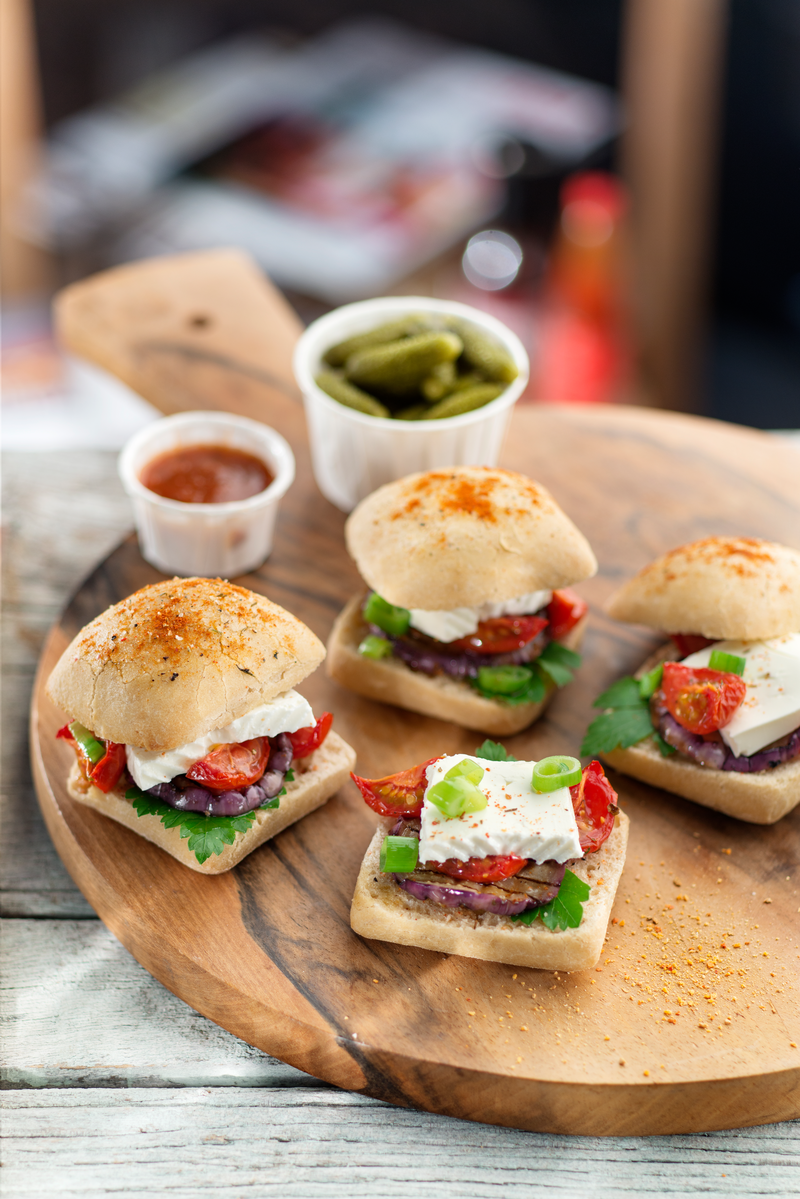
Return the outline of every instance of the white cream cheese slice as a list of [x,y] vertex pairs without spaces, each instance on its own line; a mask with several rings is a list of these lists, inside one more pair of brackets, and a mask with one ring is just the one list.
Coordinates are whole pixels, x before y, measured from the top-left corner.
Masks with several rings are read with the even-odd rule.
[[488,602],[477,607],[463,607],[452,610],[433,610],[411,609],[411,626],[423,633],[445,643],[471,635],[477,631],[479,621],[506,615],[534,614],[552,601],[552,591],[536,591],[523,596],[496,602]]
[[[571,859],[583,857],[569,789],[565,787],[541,795],[532,790],[531,781],[534,762],[496,762],[461,754],[446,756],[429,766],[426,772],[428,784],[422,810],[419,860],[441,863],[451,857],[464,862],[472,857],[513,854],[540,862],[551,860],[561,863]],[[478,786],[489,802],[484,810],[448,819],[426,798],[430,787],[442,779],[451,768],[463,760],[475,762],[485,770]]]
[[260,736],[275,736],[282,732],[293,732],[314,724],[313,712],[307,700],[293,689],[257,707],[224,727],[212,730],[192,742],[163,753],[143,750],[130,745],[125,746],[128,768],[137,785],[143,790],[147,790],[184,772],[207,754],[214,745],[242,742]]
[[747,687],[745,698],[729,723],[720,730],[721,737],[737,757],[757,753],[766,746],[800,727],[800,632],[773,639],[753,642],[721,641],[683,659],[683,665],[700,667],[708,666],[712,651],[718,650],[745,658],[746,662],[743,679]]

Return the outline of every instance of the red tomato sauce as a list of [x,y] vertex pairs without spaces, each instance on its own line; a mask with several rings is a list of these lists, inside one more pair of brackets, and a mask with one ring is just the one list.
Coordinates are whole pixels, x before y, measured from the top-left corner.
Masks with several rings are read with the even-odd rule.
[[261,460],[243,451],[229,447],[203,444],[188,446],[158,456],[145,465],[140,474],[140,481],[147,488],[162,497],[187,503],[222,503],[246,499],[265,490],[273,480],[273,476]]

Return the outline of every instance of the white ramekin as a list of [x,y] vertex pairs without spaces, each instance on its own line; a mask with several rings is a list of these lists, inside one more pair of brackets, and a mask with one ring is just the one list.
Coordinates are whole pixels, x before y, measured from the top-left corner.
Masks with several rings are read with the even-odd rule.
[[[234,577],[259,567],[271,552],[279,502],[295,478],[295,459],[283,436],[260,422],[222,412],[200,411],[172,415],[147,426],[129,440],[119,458],[119,472],[124,488],[132,500],[142,556],[161,571],[186,576]],[[242,450],[263,459],[274,480],[263,492],[244,500],[216,504],[188,503],[164,498],[147,489],[138,478],[145,464],[162,453],[190,445],[213,444]]]
[[[324,496],[346,513],[380,485],[415,472],[454,465],[496,465],[512,406],[528,384],[529,360],[520,339],[496,318],[464,304],[421,297],[388,297],[357,302],[339,308],[313,322],[299,339],[294,354],[294,371],[304,399],[315,479]],[[502,394],[482,408],[454,417],[433,421],[402,421],[366,415],[338,403],[318,387],[313,378],[323,368],[322,355],[332,345],[387,321],[414,312],[446,314],[467,320],[501,342],[515,360],[519,374]]]

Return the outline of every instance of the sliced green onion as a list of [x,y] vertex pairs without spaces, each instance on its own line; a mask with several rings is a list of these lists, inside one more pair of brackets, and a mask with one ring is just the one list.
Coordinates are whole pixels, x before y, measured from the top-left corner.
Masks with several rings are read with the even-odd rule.
[[468,758],[464,758],[447,772],[444,778],[449,779],[464,778],[474,785],[479,784],[482,779],[485,772],[483,767]]
[[392,647],[391,642],[387,639],[376,635],[370,634],[363,639],[358,648],[359,654],[373,660],[378,660],[390,655],[392,651]]
[[529,667],[513,665],[504,665],[495,667],[479,667],[478,672],[478,681],[480,688],[484,691],[501,695],[512,694],[520,690],[531,679],[531,671]]
[[419,855],[419,839],[412,837],[388,835],[384,838],[380,852],[380,868],[382,872],[391,873],[409,873],[416,869]]
[[95,737],[93,733],[80,723],[76,721],[70,724],[69,728],[75,740],[81,747],[86,756],[93,765],[99,762],[106,755],[106,746]]
[[641,697],[648,700],[660,686],[662,681],[664,664],[662,662],[639,679],[639,692]]
[[718,650],[713,650],[710,657],[709,664],[710,669],[722,672],[732,673],[742,677],[746,664],[746,659],[742,657]]
[[372,591],[363,609],[364,620],[375,625],[392,635],[399,636],[406,632],[410,624],[410,611],[390,604]]
[[582,769],[580,763],[576,758],[569,756],[550,756],[541,760],[534,765],[532,780],[532,789],[539,793],[552,791],[577,784],[581,781]]
[[435,806],[448,819],[456,818],[466,813],[479,811],[486,808],[488,801],[483,792],[465,777],[444,778],[427,790],[425,798]]

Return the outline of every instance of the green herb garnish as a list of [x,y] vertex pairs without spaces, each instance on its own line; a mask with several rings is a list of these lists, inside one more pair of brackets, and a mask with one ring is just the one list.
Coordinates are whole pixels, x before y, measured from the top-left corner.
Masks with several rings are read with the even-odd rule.
[[[203,813],[179,811],[167,804],[143,792],[137,787],[131,787],[126,792],[126,798],[131,800],[138,816],[157,815],[165,828],[179,827],[181,839],[188,839],[188,847],[201,865],[213,854],[221,854],[225,845],[233,844],[237,833],[247,831],[255,820],[256,810],[234,816],[210,816]],[[275,809],[280,807],[280,796],[286,793],[285,786],[279,795],[261,805],[261,809]],[[294,777],[290,770],[285,778]]]
[[566,870],[557,896],[547,904],[533,908],[511,917],[512,921],[517,921],[529,926],[539,917],[549,930],[575,928],[580,925],[583,914],[583,904],[589,899],[591,888],[587,883],[580,879],[570,870]]
[[573,679],[573,670],[580,665],[581,656],[556,642],[551,642],[534,662],[523,665],[506,665],[494,667],[479,667],[477,678],[469,679],[472,686],[484,697],[514,706],[524,703],[538,703],[545,699],[548,686],[554,684],[560,688]]
[[514,762],[518,760],[512,755],[508,753],[502,745],[487,738],[475,751],[474,756],[493,761],[503,761]]
[[628,676],[618,680],[595,700],[593,706],[605,709],[602,715],[595,718],[588,727],[580,751],[582,756],[594,757],[599,754],[610,752],[617,748],[628,748],[650,736],[654,737],[663,756],[675,752],[653,728],[648,699],[642,692],[642,684],[647,680],[644,690],[650,685],[654,672],[649,672],[641,681]]

